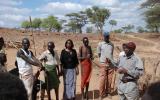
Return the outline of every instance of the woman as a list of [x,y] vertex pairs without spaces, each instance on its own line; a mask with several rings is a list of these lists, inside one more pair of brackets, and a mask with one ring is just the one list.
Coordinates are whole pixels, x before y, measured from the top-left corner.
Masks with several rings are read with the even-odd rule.
[[64,84],[64,90],[63,99],[66,100],[75,100],[76,86],[76,73],[78,76],[79,71],[78,66],[79,62],[78,61],[77,53],[75,49],[73,49],[74,45],[72,40],[70,39],[68,39],[65,43],[65,49],[62,50],[60,58],[61,62],[61,69],[63,74]]
[[57,52],[54,50],[55,46],[53,42],[48,42],[48,50],[47,50],[44,52],[42,54],[39,59],[42,61],[44,61],[45,65],[44,63],[45,71],[45,80],[47,87],[48,100],[51,100],[51,96],[50,93],[51,89],[55,89],[56,99],[57,100],[59,100],[59,82],[60,84],[59,77],[59,66],[60,62]]

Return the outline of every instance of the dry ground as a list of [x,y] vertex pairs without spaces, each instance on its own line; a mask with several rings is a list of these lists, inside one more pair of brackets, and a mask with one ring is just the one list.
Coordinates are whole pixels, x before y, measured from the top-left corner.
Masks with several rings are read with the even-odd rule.
[[[121,45],[126,42],[131,41],[135,42],[137,45],[136,54],[137,54],[142,58],[144,59],[146,73],[153,73],[154,69],[154,64],[160,61],[160,43],[160,35],[148,34],[135,34],[137,35],[130,34],[124,35],[116,34],[112,34],[111,39],[115,46],[114,56],[115,60],[117,59],[119,52],[119,47],[121,50]],[[77,52],[79,47],[82,43],[81,39],[85,36],[89,37],[91,46],[92,46],[95,56],[96,54],[96,47],[99,41],[101,41],[99,36],[96,34],[74,35],[76,34],[55,33],[41,32],[34,32],[35,43],[37,56],[38,57],[41,52],[43,52],[47,42],[50,41],[54,41],[56,48],[59,54],[64,47],[64,44],[67,39],[71,38],[74,42]],[[11,41],[20,41],[21,43],[22,38],[27,37],[31,40],[31,50],[34,51],[33,46],[33,39],[32,32],[27,32],[16,30],[4,29],[0,29],[0,36],[3,36],[6,42]],[[89,91],[90,99],[94,99],[94,100],[98,99],[98,68],[93,63],[93,69],[92,74]],[[6,48],[7,58],[8,60],[7,65],[7,69],[9,70],[13,68],[16,55],[17,49],[13,48]],[[77,100],[81,100],[80,89],[80,75],[78,75],[77,80],[77,90],[76,92],[77,96]],[[60,81],[61,79],[60,90],[60,98],[62,98],[63,88],[63,81],[61,76]],[[103,99],[105,100],[118,100],[118,96],[116,95],[111,98],[113,99],[105,98]],[[43,79],[43,73],[42,71],[40,78],[41,79]],[[93,60],[96,62],[97,60],[98,59]],[[54,94],[52,96],[54,99]],[[54,93],[54,92],[55,91],[51,92]]]

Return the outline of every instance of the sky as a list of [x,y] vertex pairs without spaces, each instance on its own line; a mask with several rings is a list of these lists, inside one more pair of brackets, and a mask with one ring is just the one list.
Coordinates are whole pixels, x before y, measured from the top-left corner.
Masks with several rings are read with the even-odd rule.
[[104,30],[110,30],[110,26],[111,27],[108,23],[108,21],[113,19],[117,21],[117,26],[113,28],[116,29],[117,29],[122,27],[128,24],[132,24],[136,26],[141,26],[145,27],[145,23],[144,21],[143,14],[142,16],[143,11],[140,7],[141,3],[145,2],[147,0],[1,0],[0,3],[0,27],[6,27],[13,28],[20,27],[22,21],[27,20],[29,20],[29,16],[33,17],[31,18],[36,18],[36,17],[40,18],[44,18],[50,15],[53,15],[60,18],[61,19],[65,19],[65,17],[64,15],[68,13],[76,12],[84,10],[93,6],[97,6],[106,8],[110,10],[111,14],[110,18],[106,21],[106,23],[104,27]]

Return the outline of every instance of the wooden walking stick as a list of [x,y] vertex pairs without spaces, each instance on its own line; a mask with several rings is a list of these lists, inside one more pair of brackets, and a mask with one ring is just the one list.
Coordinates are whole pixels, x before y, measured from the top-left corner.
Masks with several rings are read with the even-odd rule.
[[[33,34],[32,21],[31,16],[29,16],[30,24],[30,25],[32,36],[33,41],[34,51],[35,57],[37,53],[36,54],[35,41],[34,34]],[[40,82],[40,93],[41,91],[42,89],[41,85],[43,84]],[[40,80],[40,76],[39,75],[39,80]],[[41,98],[41,93],[40,94],[40,96]],[[39,100],[40,99],[41,99],[40,97]]]
[[35,42],[33,31],[32,25],[32,21],[31,16],[29,18],[30,22],[30,26],[32,35],[33,43],[35,56],[36,56],[36,53]]

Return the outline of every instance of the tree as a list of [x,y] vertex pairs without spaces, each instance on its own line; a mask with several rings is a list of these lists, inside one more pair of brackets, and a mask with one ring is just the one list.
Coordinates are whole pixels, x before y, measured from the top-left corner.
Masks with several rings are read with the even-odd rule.
[[142,8],[146,8],[145,13],[144,11],[145,20],[147,24],[147,28],[151,29],[149,30],[151,31],[159,33],[157,32],[159,32],[160,24],[160,0],[148,0],[141,5]]
[[85,13],[81,11],[82,12],[77,13],[73,13],[67,14],[65,15],[70,18],[71,23],[73,22],[76,24],[73,24],[77,26],[76,27],[79,31],[79,33],[82,33],[82,27],[86,25],[84,24],[87,24],[87,17]]
[[159,32],[160,24],[160,5],[158,6],[156,6],[147,10],[144,14],[145,14],[145,21],[147,22],[148,26],[152,27],[154,32],[158,32],[157,33]]
[[93,27],[87,27],[86,29],[86,33],[92,33],[93,31]]
[[145,32],[144,28],[140,26],[139,26],[136,28],[139,33],[141,33]]
[[141,4],[141,6],[142,8],[151,7],[155,6],[156,4],[160,4],[160,0],[146,0],[145,2]]
[[129,24],[126,26],[122,27],[122,28],[125,32],[126,33],[131,32],[132,29],[134,29],[134,25]]
[[77,26],[75,22],[73,21],[69,21],[65,26],[69,27],[68,31],[69,30],[71,32],[76,33]]
[[114,30],[113,32],[118,33],[122,33],[123,31],[123,29],[116,29],[118,30]]
[[48,16],[48,17],[43,19],[41,26],[44,28],[48,29],[50,31],[58,31],[59,32],[60,31],[62,27],[60,23],[58,21],[56,17],[52,16]]
[[21,27],[27,29],[31,27],[31,25],[29,21],[24,21],[21,23]]
[[115,27],[117,25],[117,21],[115,20],[110,20],[109,23],[111,26],[111,32],[114,25]]
[[91,23],[92,22],[94,25],[95,23],[95,26],[100,33],[102,34],[103,28],[104,24],[105,26],[105,22],[110,16],[110,11],[108,9],[104,8],[100,8],[96,6],[94,6],[91,8],[86,9],[86,11],[85,11]]
[[35,18],[32,23],[32,27],[36,29],[37,27],[40,31],[40,27],[42,22],[40,18]]

